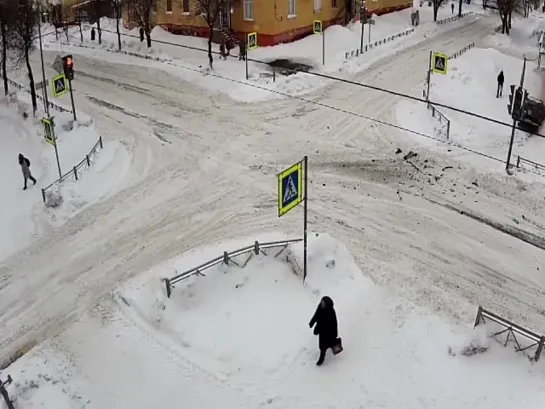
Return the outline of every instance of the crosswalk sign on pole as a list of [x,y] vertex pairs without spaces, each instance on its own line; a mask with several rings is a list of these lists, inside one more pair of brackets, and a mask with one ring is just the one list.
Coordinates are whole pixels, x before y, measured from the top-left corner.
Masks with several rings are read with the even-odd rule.
[[303,201],[303,162],[299,162],[288,168],[278,175],[278,211],[279,217],[285,214]]
[[53,131],[53,124],[51,119],[46,118],[42,118],[41,121],[43,127],[44,133],[44,139],[49,143],[52,145],[55,145],[56,141],[55,142],[55,137]]
[[68,92],[68,88],[67,81],[66,77],[64,73],[63,73],[58,76],[52,79],[52,89],[54,97],[60,97],[64,95]]
[[440,53],[433,53],[432,60],[432,71],[439,74],[446,75],[448,71],[448,57],[446,54]]
[[323,24],[321,20],[314,20],[313,23],[313,33],[316,34],[321,34],[323,31]]
[[247,35],[247,48],[248,50],[252,50],[257,49],[258,45],[257,41],[257,37],[258,33],[256,32],[252,32]]

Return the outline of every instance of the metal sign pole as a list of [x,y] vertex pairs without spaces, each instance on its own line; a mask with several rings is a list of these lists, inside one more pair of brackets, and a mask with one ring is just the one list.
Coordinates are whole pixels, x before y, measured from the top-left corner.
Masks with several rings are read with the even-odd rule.
[[364,27],[365,27],[363,14],[364,9],[362,9],[361,16],[360,15],[362,30],[361,28],[361,33],[360,50],[360,54],[363,53],[364,45]]
[[304,244],[303,255],[304,260],[303,263],[303,271],[304,277],[303,282],[305,281],[307,274],[307,230],[308,216],[307,218],[308,210],[308,156],[305,156],[303,161],[304,165],[303,175],[304,179],[304,229],[303,246]]
[[249,79],[248,66],[248,42],[247,40],[245,46],[246,50],[245,61],[246,79],[247,80]]
[[431,81],[432,63],[432,51],[430,51],[429,62],[427,77],[427,86],[426,101],[430,102],[429,101],[430,85]]
[[[506,164],[506,171],[508,171],[510,167],[510,161],[512,153],[512,151],[516,129],[516,124],[517,120],[513,119],[512,129],[509,146],[507,159]],[[521,90],[523,89],[525,73],[526,63],[526,58],[524,58],[523,67],[523,69],[521,75],[520,86]],[[524,101],[521,100],[521,108]],[[515,99],[513,96],[513,101],[514,103]],[[514,105],[513,108],[515,108]]]
[[323,29],[323,25],[322,27],[322,64],[325,65],[325,31]]
[[73,113],[73,117],[74,121],[77,121],[76,112],[76,110],[74,100],[72,85],[72,81],[69,77],[68,79],[69,89],[70,93],[72,109]]

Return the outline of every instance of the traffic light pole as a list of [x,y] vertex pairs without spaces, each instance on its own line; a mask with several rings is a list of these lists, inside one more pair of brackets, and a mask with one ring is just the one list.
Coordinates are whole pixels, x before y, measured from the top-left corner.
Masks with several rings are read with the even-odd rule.
[[75,106],[73,93],[72,86],[72,80],[69,78],[68,77],[69,89],[71,99],[71,103],[72,107],[73,117],[74,121],[77,121],[76,110]]
[[[515,134],[516,130],[516,126],[517,120],[513,119],[512,129],[510,141],[506,163],[506,171],[508,171],[510,167],[510,163],[514,141]],[[523,67],[522,73],[521,74],[520,87],[521,91],[523,89],[525,73],[526,65],[526,58],[524,58]],[[521,107],[523,103],[521,99]],[[513,101],[515,100],[514,98]]]
[[41,26],[41,12],[40,17],[38,22],[39,40],[40,52],[42,75],[43,92],[44,100],[44,108],[47,119],[51,121],[51,136],[54,142],[54,147],[57,165],[59,174],[59,178],[62,178],[62,174],[59,156],[54,128],[54,123],[50,116],[49,110],[49,106],[47,90],[47,84],[46,80],[43,53],[42,43]]

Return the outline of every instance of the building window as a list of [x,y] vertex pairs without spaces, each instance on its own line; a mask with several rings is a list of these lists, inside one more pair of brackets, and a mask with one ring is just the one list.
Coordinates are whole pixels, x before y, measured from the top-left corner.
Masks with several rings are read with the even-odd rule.
[[244,20],[253,20],[254,18],[254,0],[244,0]]
[[190,11],[190,1],[188,0],[183,0],[182,3],[182,12],[185,13],[189,13]]
[[314,13],[321,12],[322,8],[322,0],[314,0]]
[[332,0],[332,6],[333,8],[337,8],[337,0]]
[[172,12],[172,0],[166,0],[166,11],[170,13]]
[[296,0],[288,0],[288,17],[292,17],[296,16],[296,9],[295,4]]

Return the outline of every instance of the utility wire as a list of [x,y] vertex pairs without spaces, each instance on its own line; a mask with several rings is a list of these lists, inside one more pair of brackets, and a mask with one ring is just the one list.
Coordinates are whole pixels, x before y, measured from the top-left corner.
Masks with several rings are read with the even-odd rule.
[[[388,122],[324,103],[315,101],[305,98],[288,94],[280,91],[274,90],[255,84],[244,82],[233,78],[227,77],[208,71],[205,75],[210,76],[242,85],[258,89],[307,103],[315,105],[354,116],[374,122],[419,136],[436,141],[447,146],[453,146],[476,155],[504,164],[507,163],[503,159],[466,147],[456,144],[451,144],[439,138],[416,131],[399,125]],[[176,67],[197,73],[201,75],[204,73],[200,70],[180,64],[171,61],[159,61]],[[154,40],[154,42],[183,47],[200,51],[209,51],[202,49],[189,46],[185,46],[158,40]],[[544,175],[531,169],[523,169],[543,178]],[[407,96],[407,97],[416,101],[428,103],[427,101],[415,97]],[[399,96],[404,97],[406,95],[392,91],[384,90],[390,93]],[[488,119],[502,125],[513,126],[489,118]],[[126,34],[121,34],[123,35],[139,39],[139,37]],[[446,108],[450,108],[449,106],[432,103],[436,105]],[[102,31],[117,34],[113,31],[102,29]],[[478,114],[469,113],[467,114],[479,117]],[[330,78],[334,80],[341,80],[335,77]],[[250,61],[261,62],[257,60],[248,60]],[[214,54],[221,54],[217,52],[211,52]],[[377,87],[373,87],[380,91],[381,89]],[[450,109],[458,110],[455,107]],[[353,83],[357,85],[360,83]]]

